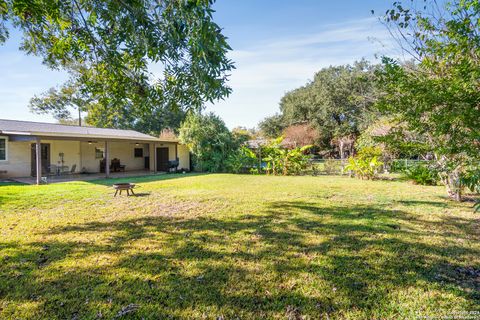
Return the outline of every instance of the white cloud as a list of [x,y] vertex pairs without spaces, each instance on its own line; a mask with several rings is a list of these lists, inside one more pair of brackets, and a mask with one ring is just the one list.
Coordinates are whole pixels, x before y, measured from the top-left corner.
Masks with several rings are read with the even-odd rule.
[[227,99],[210,106],[206,109],[216,112],[223,118],[229,127],[234,127],[240,125],[251,127],[256,125],[261,119],[278,111],[278,103],[285,92],[293,89],[306,83],[320,69],[327,66],[350,63],[363,58],[373,60],[376,54],[381,55],[391,53],[393,45],[387,32],[382,25],[372,18],[353,21],[341,24],[324,26],[320,31],[306,35],[280,37],[252,45],[248,47],[232,51],[230,56],[236,65],[237,69],[233,71],[230,80],[230,84],[233,89],[232,95]]

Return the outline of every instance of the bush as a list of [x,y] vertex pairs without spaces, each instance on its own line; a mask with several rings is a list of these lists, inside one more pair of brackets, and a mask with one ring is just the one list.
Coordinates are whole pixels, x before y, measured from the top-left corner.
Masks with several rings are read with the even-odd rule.
[[378,160],[381,155],[381,149],[374,147],[367,147],[359,151],[360,152],[354,157],[350,157],[347,164],[344,168],[344,171],[350,172],[350,175],[361,179],[365,179],[370,180],[375,179],[378,173],[383,166],[383,162]]
[[327,175],[337,175],[342,174],[343,168],[343,163],[341,160],[333,159],[326,159],[324,163],[323,169]]
[[425,185],[437,185],[439,179],[438,172],[432,168],[426,165],[418,164],[405,169],[404,168],[403,173],[404,177],[412,181],[416,184]]
[[[471,192],[480,193],[480,169],[477,164],[477,165],[473,166],[469,166],[466,171],[463,175],[461,179],[461,184],[469,189]],[[476,199],[474,206],[475,213],[476,212],[480,212],[480,199]]]
[[476,166],[470,166],[465,169],[465,171],[461,178],[461,184],[466,187],[472,192],[480,193],[480,169]]
[[262,155],[264,155],[263,160],[266,164],[265,171],[267,174],[280,175],[298,175],[307,168],[309,161],[309,156],[305,154],[312,146],[304,146],[300,148],[287,149],[282,146],[283,137],[280,137],[271,141],[271,142],[262,147]]
[[237,173],[245,173],[249,172],[253,174],[252,169],[257,170],[259,169],[254,167],[258,166],[258,159],[254,152],[245,146],[241,146],[237,151],[231,154],[228,158],[226,162],[226,168],[228,172]]
[[179,130],[179,137],[181,142],[188,146],[197,165],[195,170],[211,172],[224,172],[226,169],[226,162],[230,155],[238,149],[238,145],[233,136],[226,126],[222,119],[212,113],[206,114],[192,114],[188,115]]

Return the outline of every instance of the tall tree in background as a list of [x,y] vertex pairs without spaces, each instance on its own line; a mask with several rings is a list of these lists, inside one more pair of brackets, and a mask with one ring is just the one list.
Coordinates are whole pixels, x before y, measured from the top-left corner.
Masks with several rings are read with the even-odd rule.
[[376,93],[374,85],[374,71],[376,67],[365,61],[360,61],[353,65],[335,66],[325,68],[316,73],[313,81],[302,87],[289,92],[281,99],[280,106],[281,114],[264,120],[259,126],[269,135],[277,135],[289,126],[306,123],[313,127],[318,133],[316,144],[325,149],[332,149],[338,146],[340,156],[343,156],[342,146],[345,141],[354,141],[362,128],[366,127],[371,120],[372,106],[376,98]]
[[[146,117],[156,113],[155,107],[188,110],[199,110],[206,101],[211,102],[226,97],[231,91],[226,82],[234,64],[225,56],[230,48],[218,25],[213,22],[212,0],[119,1],[115,0],[97,1],[93,0],[51,1],[0,0],[0,43],[7,41],[10,25],[24,33],[20,50],[42,57],[44,64],[53,69],[63,69],[72,73],[71,83],[82,85],[77,87],[91,102],[86,110],[90,116],[105,112],[104,126],[121,127],[125,125],[123,116],[133,114]],[[156,75],[151,72],[152,68],[162,70]],[[51,110],[56,113],[59,108],[55,107]]]
[[283,131],[284,130],[286,126],[284,122],[283,116],[279,114],[275,114],[275,115],[268,117],[264,119],[259,123],[259,127],[263,135],[264,135],[269,138],[275,138],[281,136]]
[[[57,88],[51,88],[46,92],[39,96],[35,95],[30,101],[30,107],[31,111],[41,114],[51,114],[58,120],[73,122],[74,117],[78,116],[77,122],[81,127],[82,123],[82,113],[93,108],[93,102],[89,97],[81,88],[79,83],[70,81]],[[76,115],[72,117],[71,109],[73,109]]]
[[407,129],[426,137],[435,155],[442,179],[447,188],[448,194],[457,200],[461,200],[462,180],[471,168],[470,164],[474,163],[478,169],[480,154],[480,3],[476,0],[457,0],[442,6],[435,1],[427,1],[418,9],[415,2],[409,2],[405,5],[400,2],[395,2],[393,8],[386,13],[385,22],[407,56],[415,60],[416,64],[412,67],[394,60],[385,58],[383,71],[379,73],[379,83],[383,85],[384,95],[378,104],[384,111],[397,117],[400,122],[408,125]]

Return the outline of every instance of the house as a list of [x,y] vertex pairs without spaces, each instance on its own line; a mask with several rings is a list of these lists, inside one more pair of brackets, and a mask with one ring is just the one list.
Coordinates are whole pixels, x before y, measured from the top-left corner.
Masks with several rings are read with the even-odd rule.
[[165,172],[169,170],[173,161],[178,161],[178,168],[190,168],[190,156],[187,147],[181,144],[174,138],[162,139],[131,130],[125,130],[89,127],[0,119],[0,176],[4,178],[27,177],[34,177],[39,184],[43,176],[62,174],[81,173],[97,173],[104,172],[107,177],[115,170],[134,171]]

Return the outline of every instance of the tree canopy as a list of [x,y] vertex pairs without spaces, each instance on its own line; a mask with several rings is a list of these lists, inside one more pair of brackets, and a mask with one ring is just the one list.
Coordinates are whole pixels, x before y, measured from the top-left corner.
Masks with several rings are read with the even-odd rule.
[[384,69],[377,74],[384,93],[378,105],[387,113],[392,114],[408,126],[409,130],[425,136],[435,155],[444,181],[450,194],[459,200],[462,187],[462,177],[469,168],[469,163],[478,163],[480,156],[480,90],[480,35],[479,31],[480,5],[476,0],[458,0],[442,6],[435,1],[425,1],[425,7],[418,9],[412,5],[405,5],[397,1],[392,9],[388,10],[385,21],[405,52],[416,61],[413,67],[392,59],[384,58]]
[[227,85],[228,76],[233,67],[232,61],[227,58],[226,53],[231,50],[219,27],[213,20],[212,0],[195,0],[135,1],[109,0],[101,1],[89,0],[54,1],[26,0],[0,0],[0,43],[6,42],[12,27],[24,33],[21,48],[24,52],[42,57],[44,64],[53,69],[64,69],[72,73],[70,81],[91,101],[85,111],[94,113],[105,112],[105,125],[124,126],[123,122],[116,119],[133,113],[137,116],[150,117],[158,112],[157,107],[172,109],[200,109],[205,102],[224,98],[232,91]]
[[336,142],[349,137],[354,140],[360,133],[361,128],[366,127],[371,119],[372,107],[376,97],[374,81],[374,69],[377,67],[363,60],[352,65],[334,66],[323,69],[316,73],[313,80],[304,86],[289,92],[281,99],[280,106],[281,114],[266,119],[259,125],[268,136],[278,136],[289,126],[301,124],[307,124],[312,127],[318,132],[316,144],[326,149],[333,149]]

